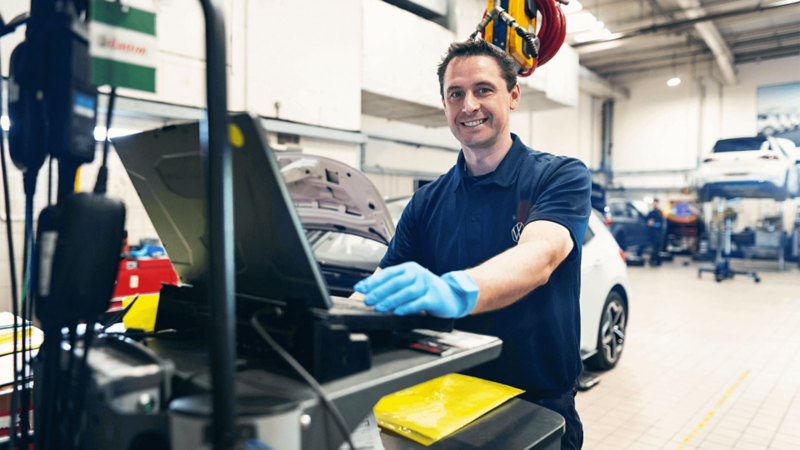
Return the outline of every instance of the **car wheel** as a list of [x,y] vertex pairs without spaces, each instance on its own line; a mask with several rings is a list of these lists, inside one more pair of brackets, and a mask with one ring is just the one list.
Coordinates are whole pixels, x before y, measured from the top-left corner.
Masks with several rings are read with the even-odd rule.
[[620,294],[615,291],[611,291],[606,300],[603,308],[598,335],[597,346],[597,353],[587,360],[588,365],[597,370],[608,370],[614,367],[618,362],[624,347],[628,312],[628,306]]

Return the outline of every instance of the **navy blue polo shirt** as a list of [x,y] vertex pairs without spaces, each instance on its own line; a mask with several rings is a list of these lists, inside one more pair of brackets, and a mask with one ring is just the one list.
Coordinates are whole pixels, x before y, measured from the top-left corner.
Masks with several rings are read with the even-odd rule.
[[420,188],[404,210],[386,254],[380,263],[381,269],[413,260],[437,275],[476,266],[516,245],[522,228],[528,223],[539,220],[555,222],[569,230],[574,244],[573,250],[551,275],[548,282],[514,303],[502,309],[468,316],[456,321],[456,329],[501,337],[504,343],[500,358],[465,372],[471,375],[525,389],[535,397],[548,398],[561,394],[572,388],[582,368],[580,353],[580,312],[579,307],[581,247],[591,209],[590,203],[591,181],[587,167],[577,159],[535,151],[525,145],[512,133],[513,145],[495,171],[480,177],[471,177],[466,173],[463,151],[458,156],[457,164],[437,180]]

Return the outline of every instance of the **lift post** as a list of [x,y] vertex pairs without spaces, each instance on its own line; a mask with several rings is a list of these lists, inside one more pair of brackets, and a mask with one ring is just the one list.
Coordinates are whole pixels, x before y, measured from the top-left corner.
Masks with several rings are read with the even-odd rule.
[[724,214],[726,199],[721,197],[715,197],[713,200],[717,206],[716,233],[717,237],[716,256],[713,268],[698,268],[698,278],[700,278],[704,272],[713,273],[716,281],[720,282],[726,279],[731,279],[736,275],[742,275],[753,278],[756,283],[760,283],[760,279],[757,273],[752,271],[738,271],[731,269],[730,264],[732,224],[732,218]]

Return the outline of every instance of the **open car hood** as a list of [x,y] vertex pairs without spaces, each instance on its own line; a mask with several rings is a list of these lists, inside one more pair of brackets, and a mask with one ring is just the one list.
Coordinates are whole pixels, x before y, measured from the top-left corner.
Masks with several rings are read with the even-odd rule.
[[383,243],[388,245],[394,233],[394,224],[383,199],[373,184],[362,172],[338,161],[323,157],[295,152],[275,152],[276,156],[286,183],[292,196],[303,227],[308,230],[327,230],[356,235]]

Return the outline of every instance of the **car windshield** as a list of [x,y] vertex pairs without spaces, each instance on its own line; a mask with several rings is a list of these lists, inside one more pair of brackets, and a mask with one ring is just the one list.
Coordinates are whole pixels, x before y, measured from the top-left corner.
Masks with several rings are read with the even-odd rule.
[[770,149],[769,142],[763,137],[755,137],[753,138],[740,138],[721,140],[716,143],[713,150],[714,153],[732,152],[741,151],[747,151],[768,150]]
[[320,264],[361,269],[370,272],[374,271],[387,249],[386,245],[370,239],[344,233],[327,231],[321,232],[313,238],[309,238],[313,253]]
[[[307,236],[314,254],[318,262],[325,265],[332,265],[341,267],[356,268],[371,272],[375,270],[387,249],[386,245],[373,240],[345,233],[329,231],[309,231]],[[409,201],[411,197],[405,197],[387,202],[387,208],[395,224],[399,221],[402,212]]]

